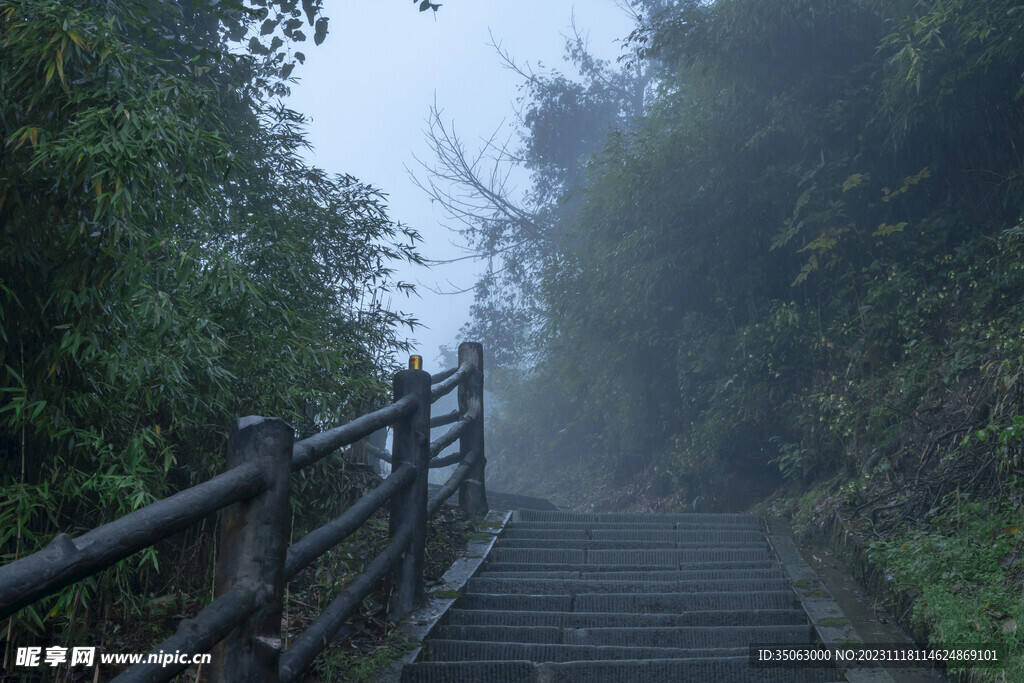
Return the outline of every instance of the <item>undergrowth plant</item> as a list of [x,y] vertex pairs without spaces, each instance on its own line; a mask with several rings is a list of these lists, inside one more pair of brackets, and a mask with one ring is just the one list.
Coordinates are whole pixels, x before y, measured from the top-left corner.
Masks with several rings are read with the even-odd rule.
[[[973,680],[996,681],[1024,681],[1024,598],[1024,509],[1019,498],[1015,501],[996,499],[983,501],[973,500],[965,493],[954,493],[943,500],[943,512],[933,517],[928,528],[910,529],[889,539],[873,541],[869,553],[899,590],[910,592],[915,597],[910,617],[915,627],[928,630],[931,644],[938,647],[998,647],[1003,658],[1000,667],[975,669]],[[950,664],[951,671],[962,671],[970,667]]]

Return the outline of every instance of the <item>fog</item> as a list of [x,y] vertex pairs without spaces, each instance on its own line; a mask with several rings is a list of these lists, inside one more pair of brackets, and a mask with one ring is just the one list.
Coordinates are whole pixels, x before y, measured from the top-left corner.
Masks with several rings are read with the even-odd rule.
[[[632,20],[613,0],[490,2],[449,0],[436,12],[418,12],[414,3],[391,1],[347,3],[330,8],[330,33],[322,46],[305,48],[306,62],[297,69],[289,105],[309,117],[310,161],[330,172],[351,174],[387,193],[392,219],[412,226],[423,235],[422,254],[437,262],[465,256],[458,237],[445,228],[444,213],[411,181],[407,169],[419,170],[416,158],[429,162],[431,153],[424,134],[428,112],[435,102],[470,147],[502,126],[509,132],[516,123],[515,100],[521,77],[505,68],[491,43],[492,38],[517,61],[539,70],[563,68],[565,38],[575,27],[589,39],[590,49],[597,58],[614,59],[621,53],[621,40],[632,29]],[[425,369],[435,372],[440,369],[439,347],[457,345],[459,328],[466,321],[474,284],[480,265],[472,259],[427,268],[402,266],[400,278],[417,284],[418,297],[394,296],[393,308],[413,313],[423,325],[410,335],[415,351],[425,356]]]

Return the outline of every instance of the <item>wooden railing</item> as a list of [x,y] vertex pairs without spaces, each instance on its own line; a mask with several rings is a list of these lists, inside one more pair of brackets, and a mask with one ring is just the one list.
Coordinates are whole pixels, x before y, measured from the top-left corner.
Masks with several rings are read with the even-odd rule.
[[[214,600],[193,618],[182,621],[172,637],[155,647],[152,652],[213,653],[212,681],[294,681],[314,661],[373,587],[392,571],[395,589],[388,612],[394,620],[408,614],[423,598],[422,572],[427,521],[458,488],[460,507],[473,515],[487,514],[484,474],[482,345],[474,342],[459,346],[457,367],[433,377],[419,368],[399,372],[394,379],[394,403],[345,424],[294,443],[294,429],[278,418],[247,417],[236,420],[228,440],[227,472],[74,538],[60,533],[43,550],[0,567],[0,618],[93,574],[221,510]],[[290,547],[289,475],[386,426],[394,427],[393,453],[377,452],[392,463],[392,474],[338,517],[311,532]],[[285,585],[300,571],[354,532],[382,505],[390,503],[390,543],[286,650],[280,629]],[[141,664],[130,667],[114,681],[165,681],[180,673],[187,665]],[[428,498],[428,468],[462,463],[438,492]],[[432,419],[430,405],[458,387],[458,410]],[[430,427],[454,424],[442,437],[430,444]],[[459,453],[441,458],[435,456],[459,439]]]

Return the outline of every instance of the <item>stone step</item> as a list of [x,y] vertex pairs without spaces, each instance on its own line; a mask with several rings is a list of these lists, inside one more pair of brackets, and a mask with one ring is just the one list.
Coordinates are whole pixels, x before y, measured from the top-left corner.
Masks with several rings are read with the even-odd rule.
[[736,542],[765,542],[765,536],[761,531],[728,528],[712,529],[703,528],[695,529],[565,529],[508,527],[501,534],[501,540],[523,539],[556,540],[629,541],[635,542],[648,541],[697,543]]
[[495,548],[572,549],[614,550],[649,549],[668,549],[695,550],[721,548],[738,548],[767,550],[767,542],[763,537],[753,540],[734,540],[722,539],[714,541],[702,540],[686,542],[662,540],[614,540],[592,539],[551,539],[507,538],[501,535],[495,544]]
[[677,581],[628,581],[557,579],[511,579],[489,578],[485,575],[468,580],[465,589],[469,593],[482,593],[524,595],[541,595],[625,593],[654,593],[741,592],[782,591],[790,589],[791,584],[787,578],[761,579],[720,579]]
[[761,528],[755,525],[706,522],[664,522],[660,521],[638,522],[522,522],[510,523],[506,529],[539,530],[592,531],[596,530],[613,531],[739,531],[753,531],[760,532]]
[[526,660],[536,662],[563,662],[584,660],[659,659],[679,659],[699,657],[749,657],[748,647],[701,649],[575,645],[561,645],[537,643],[514,643],[432,639],[427,642],[430,661]]
[[401,683],[463,683],[481,681],[492,683],[548,683],[552,681],[585,681],[589,683],[645,683],[669,681],[699,681],[707,683],[815,683],[834,680],[837,676],[831,669],[751,668],[748,663],[748,656],[721,658],[700,657],[687,659],[627,660],[612,660],[535,663],[528,661],[425,662],[406,665],[402,673]]
[[658,627],[624,628],[620,627],[570,628],[523,626],[446,625],[438,628],[432,636],[442,640],[459,640],[470,641],[629,647],[648,647],[690,649],[701,648],[705,649],[747,647],[752,643],[810,643],[813,639],[813,628],[806,623],[800,625],[722,626],[716,627],[703,626],[670,628]]
[[830,681],[838,678],[832,669],[754,668],[749,663],[750,643],[808,644],[816,634],[792,587],[769,548],[760,518],[750,514],[717,514],[569,513],[558,511],[520,510],[500,535],[478,574],[467,581],[454,607],[424,643],[427,661],[404,666],[402,681],[472,681],[519,682],[584,681],[590,683],[641,681],[739,681]]
[[773,560],[766,558],[760,560],[724,562],[676,562],[661,564],[613,564],[609,565],[574,563],[522,562],[499,562],[488,560],[484,565],[485,571],[545,572],[552,571],[586,572],[591,574],[656,571],[707,571],[735,569],[778,569],[778,564]]
[[583,564],[649,566],[681,565],[685,563],[708,562],[730,563],[752,561],[769,561],[771,557],[766,546],[757,548],[715,548],[675,549],[591,550],[579,549],[493,548],[488,558],[496,562],[525,562],[563,564]]
[[[505,529],[544,530],[554,530],[587,531],[596,529],[617,530],[675,530],[679,523],[667,522],[649,521],[651,522],[590,522],[586,523],[564,522],[512,522]],[[695,523],[685,527],[699,530],[709,528],[708,525]],[[735,525],[722,525],[722,528],[735,528]]]
[[497,579],[565,579],[611,581],[678,581],[724,579],[782,579],[786,576],[779,567],[773,568],[739,569],[722,568],[699,570],[624,571],[593,572],[589,571],[498,571],[486,570],[478,575],[478,578]]
[[689,611],[685,613],[654,613],[638,614],[601,612],[515,611],[478,610],[455,608],[449,611],[447,624],[473,626],[502,626],[573,628],[596,628],[603,627],[626,628],[655,628],[778,625],[807,625],[807,617],[802,609],[761,609],[741,610]]
[[523,595],[464,593],[457,604],[462,609],[567,612],[615,612],[631,614],[664,613],[680,613],[693,611],[776,609],[792,609],[798,605],[795,593],[791,590],[742,592],[737,591],[694,593],[623,593],[564,595]]
[[532,538],[539,539],[558,539],[589,540],[592,532],[587,529],[581,529],[577,528],[569,529],[553,529],[546,525],[542,525],[538,528],[521,528],[509,525],[501,533],[501,538],[506,539]]
[[606,522],[633,523],[679,523],[729,525],[749,526],[755,528],[761,528],[761,521],[756,515],[740,513],[681,513],[663,514],[641,513],[576,513],[553,511],[521,510],[513,521],[514,523],[525,522],[562,522],[583,523]]
[[766,543],[766,536],[759,530],[751,530],[724,528],[715,529],[700,528],[702,529],[643,530],[594,529],[590,532],[592,540],[627,540],[636,542],[665,541],[688,543],[735,543],[739,542],[758,543]]

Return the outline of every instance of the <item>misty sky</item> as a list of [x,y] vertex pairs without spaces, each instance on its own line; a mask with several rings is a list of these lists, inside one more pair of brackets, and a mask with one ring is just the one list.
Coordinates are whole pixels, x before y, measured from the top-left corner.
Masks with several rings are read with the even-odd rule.
[[[581,34],[589,37],[592,54],[611,60],[621,54],[621,41],[632,28],[631,18],[611,0],[587,0],[575,3],[563,0],[446,0],[438,13],[421,12],[408,0],[361,0],[357,2],[327,2],[331,33],[319,47],[303,46],[307,62],[295,71],[301,82],[293,86],[290,106],[310,117],[308,140],[315,146],[310,161],[330,172],[347,172],[387,193],[391,217],[418,229],[424,237],[421,253],[434,260],[463,255],[451,242],[459,237],[441,227],[445,217],[410,180],[405,167],[418,169],[414,157],[432,159],[424,134],[429,108],[435,99],[471,149],[503,121],[515,123],[514,104],[520,77],[503,67],[490,43],[489,31],[520,64],[563,68],[564,35],[570,34],[573,17]],[[412,336],[429,372],[441,370],[437,356],[439,344],[455,345],[459,328],[466,321],[472,293],[453,296],[432,294],[427,288],[451,291],[472,286],[479,266],[470,261],[424,268],[404,267],[400,278],[418,284],[420,298],[395,297],[393,308],[414,313],[424,325]]]

